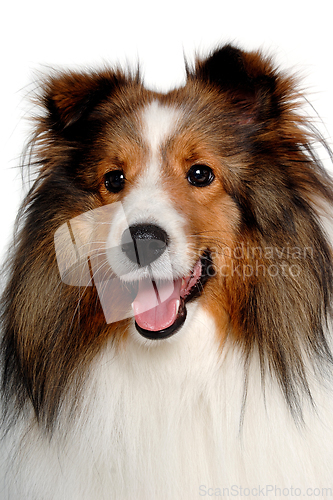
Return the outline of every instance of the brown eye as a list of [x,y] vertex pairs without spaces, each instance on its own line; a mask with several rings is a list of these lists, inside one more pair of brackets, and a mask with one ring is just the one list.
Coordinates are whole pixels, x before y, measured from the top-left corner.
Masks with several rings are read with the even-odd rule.
[[125,183],[125,176],[122,170],[115,170],[113,171],[107,172],[104,177],[104,184],[107,190],[112,193],[117,193],[121,191],[124,187]]
[[199,165],[193,165],[189,170],[187,174],[187,181],[194,186],[199,187],[203,187],[207,186],[212,183],[215,177],[213,172],[211,168],[205,165],[197,164]]

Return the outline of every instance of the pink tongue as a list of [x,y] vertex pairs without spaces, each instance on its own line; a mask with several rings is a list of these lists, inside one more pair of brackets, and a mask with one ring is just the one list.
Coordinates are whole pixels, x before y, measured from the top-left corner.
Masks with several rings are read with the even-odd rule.
[[139,282],[139,288],[138,293],[132,305],[136,322],[141,328],[152,331],[158,331],[169,327],[175,322],[178,312],[180,300],[180,293],[182,281],[181,278],[174,281],[164,282],[157,284],[150,279],[144,280]]

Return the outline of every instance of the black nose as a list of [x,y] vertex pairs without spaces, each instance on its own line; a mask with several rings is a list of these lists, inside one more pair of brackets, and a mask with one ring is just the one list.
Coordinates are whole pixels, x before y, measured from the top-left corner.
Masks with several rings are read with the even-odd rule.
[[140,267],[144,267],[156,260],[166,250],[168,243],[168,235],[161,227],[151,224],[139,224],[131,226],[125,230],[122,236],[121,246],[122,250],[132,262],[137,263]]

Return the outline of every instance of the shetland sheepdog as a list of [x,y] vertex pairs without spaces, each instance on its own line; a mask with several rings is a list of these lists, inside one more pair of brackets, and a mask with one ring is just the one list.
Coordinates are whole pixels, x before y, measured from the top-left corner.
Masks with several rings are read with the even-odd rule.
[[39,110],[29,152],[29,167],[37,174],[19,214],[17,233],[7,267],[7,281],[1,304],[1,412],[1,499],[12,500],[190,500],[203,497],[275,497],[315,496],[329,499],[333,494],[333,397],[332,312],[333,270],[330,219],[333,201],[333,182],[319,160],[314,144],[323,141],[301,112],[302,97],[296,78],[278,70],[270,57],[226,45],[186,68],[187,80],[182,87],[163,94],[145,88],[138,74],[105,68],[99,71],[53,73],[43,80],[38,97]]

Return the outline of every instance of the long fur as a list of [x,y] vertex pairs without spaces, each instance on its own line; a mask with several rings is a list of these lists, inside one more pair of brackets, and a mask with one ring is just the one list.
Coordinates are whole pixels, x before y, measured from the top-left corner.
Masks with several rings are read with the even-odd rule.
[[[277,70],[271,60],[258,52],[247,53],[228,45],[188,68],[186,86],[163,95],[145,89],[138,75],[126,75],[119,70],[57,73],[44,80],[38,103],[44,109],[37,121],[30,154],[39,173],[22,207],[14,251],[8,264],[9,280],[1,302],[2,432],[4,485],[2,498],[13,500],[191,499],[203,496],[232,496],[246,490],[254,498],[262,487],[266,497],[273,498],[296,487],[304,495],[319,491],[322,498],[331,496],[333,433],[332,424],[332,248],[328,225],[333,201],[333,183],[315,154],[314,144],[318,137],[299,111],[301,98],[295,79]],[[133,317],[107,324],[96,286],[71,286],[61,281],[53,237],[58,229],[74,217],[120,201],[130,223],[157,222],[169,233],[170,258],[178,278],[187,275],[204,249],[209,250],[213,270],[199,297],[188,304],[188,316],[181,330],[166,340],[143,341],[134,326]],[[216,176],[211,184],[200,188],[189,185],[185,177],[191,165],[209,165]],[[104,180],[109,169],[125,171],[126,185],[119,193],[108,193]],[[115,236],[124,230],[119,213],[110,234]]]

